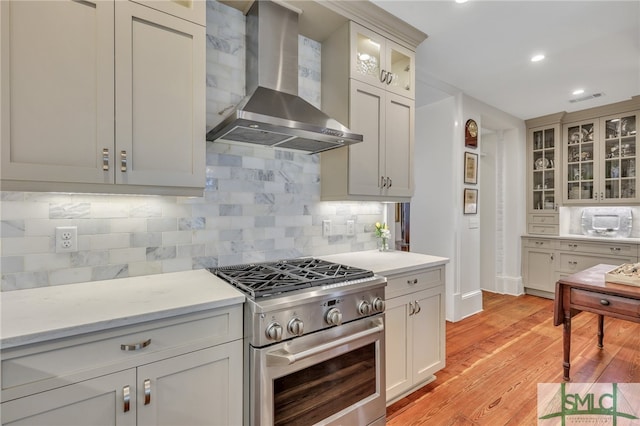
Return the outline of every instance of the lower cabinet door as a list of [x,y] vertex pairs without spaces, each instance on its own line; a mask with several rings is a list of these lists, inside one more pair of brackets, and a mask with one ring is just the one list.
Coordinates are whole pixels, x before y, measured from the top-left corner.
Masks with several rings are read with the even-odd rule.
[[243,353],[241,339],[232,342],[197,351],[138,367],[137,373],[138,383],[138,425],[242,425],[242,385],[243,381],[242,368]]
[[525,278],[525,287],[552,293],[555,292],[554,269],[555,271],[554,252],[550,250],[527,248],[524,251],[523,262],[523,274]]
[[411,387],[412,383],[411,372],[411,351],[407,348],[410,338],[408,334],[410,325],[409,302],[411,300],[411,295],[407,295],[386,300],[385,314],[386,330],[385,336],[386,376],[386,397],[387,401],[392,400]]
[[136,426],[136,377],[135,368],[107,375],[6,402],[1,404],[1,413],[2,425],[65,426],[107,425],[128,426]]
[[414,383],[418,384],[430,380],[435,372],[443,368],[445,364],[445,322],[441,320],[444,316],[444,296],[440,287],[421,291],[414,295],[414,313],[412,317],[413,336],[412,343],[413,357],[412,374],[414,379]]

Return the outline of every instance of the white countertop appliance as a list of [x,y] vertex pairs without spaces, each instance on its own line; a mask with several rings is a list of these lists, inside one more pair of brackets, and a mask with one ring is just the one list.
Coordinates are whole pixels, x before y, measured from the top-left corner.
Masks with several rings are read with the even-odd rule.
[[301,258],[276,262],[212,268],[211,272],[247,294],[244,311],[246,377],[245,382],[245,424],[257,425],[302,424],[341,424],[384,425],[386,410],[385,394],[384,309],[384,290],[386,278],[376,275],[371,271],[314,258]]

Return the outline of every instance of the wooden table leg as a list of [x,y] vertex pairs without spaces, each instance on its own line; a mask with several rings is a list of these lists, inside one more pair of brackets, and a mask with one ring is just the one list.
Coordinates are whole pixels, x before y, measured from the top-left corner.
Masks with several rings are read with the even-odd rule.
[[571,324],[571,315],[570,310],[567,310],[564,315],[563,330],[563,357],[564,381],[570,381],[570,358]]
[[603,348],[604,328],[604,316],[602,315],[598,315],[598,348],[602,349]]

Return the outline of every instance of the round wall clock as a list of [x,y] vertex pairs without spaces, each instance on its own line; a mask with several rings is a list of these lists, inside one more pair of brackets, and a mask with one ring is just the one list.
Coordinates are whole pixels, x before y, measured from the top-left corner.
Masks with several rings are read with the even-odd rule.
[[473,119],[469,119],[466,123],[465,128],[465,146],[467,147],[476,148],[477,146],[478,128],[477,124]]

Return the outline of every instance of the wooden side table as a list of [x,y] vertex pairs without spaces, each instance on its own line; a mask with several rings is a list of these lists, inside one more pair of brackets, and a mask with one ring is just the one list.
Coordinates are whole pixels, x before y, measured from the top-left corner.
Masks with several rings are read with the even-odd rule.
[[617,265],[600,264],[557,281],[554,308],[554,326],[563,325],[563,357],[564,381],[570,381],[570,361],[571,325],[571,318],[582,311],[586,311],[598,314],[598,347],[602,349],[604,334],[604,316],[608,316],[640,323],[640,287],[605,282],[605,273],[615,268]]

